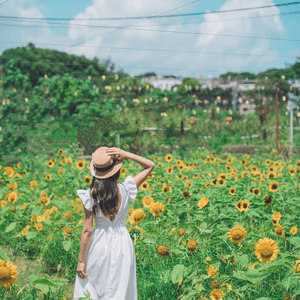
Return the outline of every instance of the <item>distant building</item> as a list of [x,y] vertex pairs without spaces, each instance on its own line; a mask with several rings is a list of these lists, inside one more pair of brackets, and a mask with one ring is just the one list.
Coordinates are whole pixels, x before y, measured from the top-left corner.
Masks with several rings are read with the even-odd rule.
[[141,78],[141,82],[148,82],[148,83],[153,85],[156,88],[160,88],[163,90],[168,90],[170,91],[174,85],[178,84],[182,84],[182,80],[181,79],[173,78],[166,78],[159,76],[152,76],[148,77],[143,77]]
[[255,112],[256,105],[254,104],[248,104],[244,103],[239,105],[239,110],[240,114],[244,114],[244,115],[256,113]]
[[295,88],[300,88],[300,79],[295,79],[297,80],[288,80],[288,83],[294,87]]

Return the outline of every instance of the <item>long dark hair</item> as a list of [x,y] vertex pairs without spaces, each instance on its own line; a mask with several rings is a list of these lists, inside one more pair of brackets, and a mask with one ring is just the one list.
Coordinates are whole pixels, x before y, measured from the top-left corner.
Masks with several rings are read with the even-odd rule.
[[110,215],[114,215],[118,212],[117,208],[118,192],[117,181],[120,176],[120,169],[113,175],[105,179],[99,179],[93,176],[93,180],[90,187],[91,195],[94,200],[93,211],[95,215],[96,208],[100,208],[105,216]]

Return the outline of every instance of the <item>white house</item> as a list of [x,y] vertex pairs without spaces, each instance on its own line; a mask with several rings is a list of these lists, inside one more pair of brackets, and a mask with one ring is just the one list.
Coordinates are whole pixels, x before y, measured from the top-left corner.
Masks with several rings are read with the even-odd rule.
[[182,80],[181,79],[173,78],[166,78],[159,76],[152,76],[148,77],[143,77],[141,78],[141,82],[148,82],[148,83],[153,85],[156,88],[160,88],[163,90],[168,90],[170,91],[173,86],[177,84],[182,84]]
[[300,88],[300,79],[295,79],[297,80],[288,80],[288,83],[295,88]]

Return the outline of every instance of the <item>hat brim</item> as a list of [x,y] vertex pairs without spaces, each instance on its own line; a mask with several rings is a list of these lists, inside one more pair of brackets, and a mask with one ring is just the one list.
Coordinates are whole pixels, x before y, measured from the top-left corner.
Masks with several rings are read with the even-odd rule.
[[[114,174],[119,171],[122,165],[123,161],[124,160],[117,160],[115,164],[112,168],[113,169],[108,170],[104,172],[100,172],[96,170],[96,175],[94,177],[98,178],[99,179],[103,179],[108,178],[114,175]],[[90,166],[90,171],[93,176],[93,174],[92,172],[94,168],[93,166],[93,162],[91,159]]]

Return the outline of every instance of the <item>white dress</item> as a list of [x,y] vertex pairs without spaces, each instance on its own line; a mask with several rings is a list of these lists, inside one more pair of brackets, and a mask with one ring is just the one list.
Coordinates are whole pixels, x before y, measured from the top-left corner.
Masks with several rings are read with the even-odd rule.
[[[76,272],[76,277],[73,300],[78,300],[82,297],[85,297],[84,293],[90,292],[90,299],[97,300],[137,300],[136,256],[133,243],[125,223],[127,217],[130,201],[135,201],[137,193],[137,187],[132,177],[128,176],[119,186],[121,195],[121,201],[120,208],[113,222],[105,217],[101,209],[96,210],[96,216],[94,216],[96,225],[93,229],[91,238],[85,254],[85,261],[84,273],[88,275],[86,279],[81,279]],[[92,211],[92,202],[94,202],[90,195],[90,190],[78,189],[77,193],[86,209]]]

